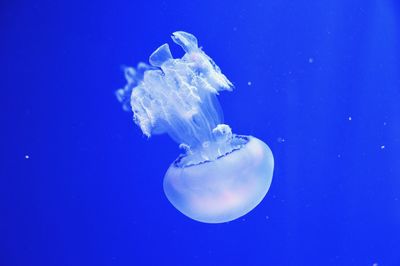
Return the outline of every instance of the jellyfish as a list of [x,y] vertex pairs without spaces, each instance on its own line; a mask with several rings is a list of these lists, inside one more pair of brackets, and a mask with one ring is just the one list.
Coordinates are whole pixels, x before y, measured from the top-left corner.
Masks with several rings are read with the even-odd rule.
[[233,134],[231,128],[223,122],[223,113],[216,96],[222,91],[231,91],[233,86],[217,65],[199,46],[195,36],[183,31],[177,31],[172,34],[172,40],[183,49],[185,53],[182,58],[173,58],[168,44],[163,44],[150,55],[149,60],[150,65],[140,62],[136,68],[126,67],[124,72],[127,83],[122,89],[117,90],[116,95],[125,110],[132,110],[134,121],[147,137],[158,134],[168,134],[179,146],[183,152],[169,167],[164,176],[163,186],[166,197],[174,207],[189,218],[206,223],[220,223],[232,221],[248,213],[261,202],[269,190],[273,176],[274,160],[270,148],[261,140],[251,136]]

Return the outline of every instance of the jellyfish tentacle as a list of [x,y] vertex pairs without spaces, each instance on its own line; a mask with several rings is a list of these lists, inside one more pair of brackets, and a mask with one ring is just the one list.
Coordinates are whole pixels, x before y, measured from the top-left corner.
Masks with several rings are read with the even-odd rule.
[[198,49],[198,43],[197,38],[193,35],[189,33],[182,31],[175,31],[171,37],[174,42],[183,48],[183,50],[187,53],[189,53]]
[[150,66],[141,62],[137,68],[126,68],[125,73],[127,83],[125,87],[117,92],[118,99],[127,105],[128,94],[131,94],[130,99],[131,108],[134,114],[134,120],[140,127],[145,135],[149,137],[153,134],[167,133],[179,144],[184,143],[193,149],[202,150],[205,158],[216,158],[219,154],[207,146],[215,144],[215,137],[212,131],[217,125],[223,123],[223,115],[216,96],[220,90],[229,90],[232,84],[221,72],[219,68],[210,57],[205,54],[198,46],[197,38],[192,34],[181,31],[173,32],[172,38],[174,42],[183,48],[186,53],[182,58],[173,58],[168,44],[164,44],[157,48],[149,57]]
[[158,48],[150,55],[149,60],[150,64],[153,66],[157,67],[161,67],[163,63],[167,62],[169,60],[173,59],[172,55],[169,48],[169,46],[167,43],[162,45]]

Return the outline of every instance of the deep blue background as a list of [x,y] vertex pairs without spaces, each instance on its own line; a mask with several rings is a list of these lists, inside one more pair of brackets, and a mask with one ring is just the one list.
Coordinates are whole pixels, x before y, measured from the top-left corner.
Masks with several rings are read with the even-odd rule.
[[[0,3],[0,110],[1,140],[0,155],[0,265],[10,266],[19,265],[261,265],[400,265],[400,5],[396,0],[266,1],[31,1],[8,0]],[[254,135],[269,144],[275,156],[276,166],[272,186],[264,201],[247,216],[226,224],[210,225],[192,221],[175,210],[165,197],[162,188],[162,178],[168,166],[179,154],[179,148],[166,136],[156,136],[147,140],[132,121],[131,114],[123,112],[113,93],[125,84],[120,65],[135,65],[163,43],[170,42],[169,35],[175,30],[184,30],[196,34],[200,43],[236,87],[234,92],[221,94],[219,98],[228,123],[236,133]],[[174,56],[182,56],[182,51],[173,45]]]

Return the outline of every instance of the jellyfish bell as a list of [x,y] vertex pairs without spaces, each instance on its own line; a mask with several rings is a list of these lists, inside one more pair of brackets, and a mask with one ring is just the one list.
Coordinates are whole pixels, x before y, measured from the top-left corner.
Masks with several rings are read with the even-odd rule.
[[263,142],[256,138],[248,136],[236,136],[234,141],[241,142],[240,148],[235,149],[225,155],[223,155],[215,160],[201,162],[197,164],[181,165],[182,158],[178,158],[169,168],[166,173],[163,182],[165,194],[174,207],[187,216],[198,221],[208,223],[218,223],[227,222],[238,218],[244,215],[257,206],[268,192],[272,179],[273,167],[274,163],[272,153],[268,146]]
[[184,151],[170,166],[165,175],[163,184],[165,194],[174,207],[187,216],[200,222],[211,223],[228,222],[244,215],[257,206],[268,192],[272,179],[274,164],[272,152],[265,143],[254,137],[233,134],[230,127],[223,123],[223,115],[216,96],[220,91],[232,89],[232,84],[221,72],[218,65],[198,47],[196,36],[181,31],[173,33],[172,40],[186,51],[184,57],[175,59],[170,52],[168,44],[162,44],[149,58],[150,65],[139,63],[137,68],[125,68],[127,85],[116,92],[117,98],[123,103],[124,109],[132,109],[135,122],[146,136],[166,133],[179,144]]

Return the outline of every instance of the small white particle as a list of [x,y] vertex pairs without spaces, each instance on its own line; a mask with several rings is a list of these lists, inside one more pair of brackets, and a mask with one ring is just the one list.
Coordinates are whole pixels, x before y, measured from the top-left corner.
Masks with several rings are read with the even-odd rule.
[[308,61],[311,65],[314,61],[314,60],[311,56],[308,60]]
[[340,158],[341,158],[341,154],[338,154],[337,157]]
[[31,157],[28,155],[23,156],[26,158],[24,159],[29,159]]
[[381,149],[385,149],[385,145],[381,145],[380,149],[381,147]]
[[383,122],[383,125],[386,126],[388,124],[385,122]]
[[372,266],[378,266],[378,263],[373,263]]
[[278,137],[277,140],[278,143],[284,143],[285,141],[286,140],[282,137]]
[[266,217],[267,221],[269,218],[268,214]]
[[247,84],[249,85],[247,86],[249,86],[253,85],[252,84],[251,80],[250,82],[249,80]]
[[348,118],[349,121],[352,121],[352,117],[350,115]]

